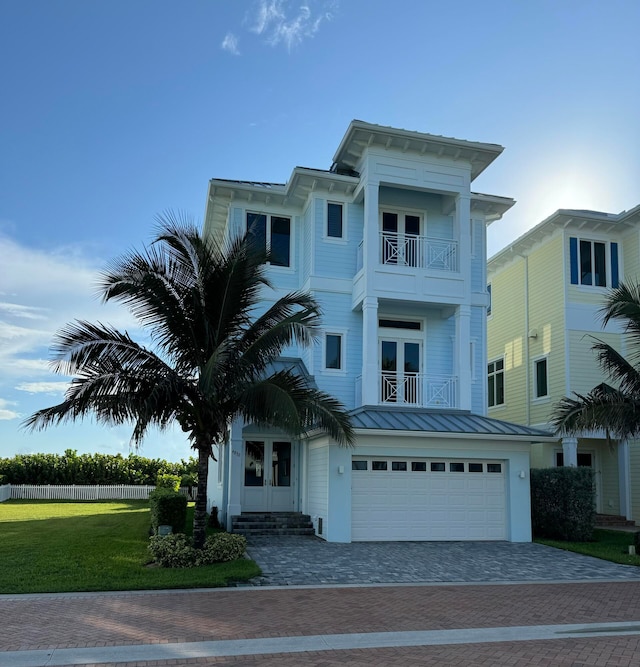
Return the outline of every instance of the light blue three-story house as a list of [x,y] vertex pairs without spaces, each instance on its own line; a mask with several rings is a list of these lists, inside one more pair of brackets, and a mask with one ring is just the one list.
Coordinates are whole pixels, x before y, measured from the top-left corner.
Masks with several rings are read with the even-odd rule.
[[326,435],[317,432],[298,440],[242,422],[233,423],[227,443],[221,443],[209,477],[209,506],[217,506],[223,522],[232,527],[232,517],[251,512],[299,512],[310,516],[317,535],[329,541],[384,540],[530,540],[529,451],[531,443],[547,441],[546,432],[486,418],[486,226],[503,215],[514,203],[510,198],[471,193],[471,182],[500,155],[503,147],[352,121],[337,150],[330,170],[295,167],[286,184],[210,180],[205,222],[205,233],[234,236],[251,227],[260,231],[274,256],[267,274],[277,289],[264,297],[272,300],[292,290],[308,290],[322,306],[324,334],[311,349],[293,350],[281,361],[339,399],[351,412],[358,439],[355,449],[339,447]]

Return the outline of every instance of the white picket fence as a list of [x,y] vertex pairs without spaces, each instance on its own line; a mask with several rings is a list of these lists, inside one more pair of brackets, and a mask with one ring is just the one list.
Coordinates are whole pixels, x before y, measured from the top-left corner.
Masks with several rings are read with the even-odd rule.
[[[51,500],[74,500],[78,501],[93,500],[148,499],[149,493],[155,490],[155,485],[142,486],[138,485],[6,485],[0,487],[0,502],[10,499]],[[185,495],[195,498],[197,487],[181,487],[180,492]]]

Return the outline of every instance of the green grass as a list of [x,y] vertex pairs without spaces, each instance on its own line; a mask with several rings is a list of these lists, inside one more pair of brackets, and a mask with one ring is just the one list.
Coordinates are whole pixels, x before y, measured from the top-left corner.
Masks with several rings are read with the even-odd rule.
[[[180,569],[149,566],[150,558],[147,548],[150,519],[147,501],[77,502],[24,501],[14,500],[0,503],[0,594],[17,593],[133,590],[224,586],[233,581],[243,581],[261,573],[256,563],[246,559],[196,568]],[[188,530],[192,523],[193,507],[189,507]]]
[[597,529],[594,532],[594,541],[588,542],[568,542],[556,540],[536,539],[535,541],[542,544],[622,564],[640,566],[640,555],[628,555],[628,547],[634,543],[634,533]]

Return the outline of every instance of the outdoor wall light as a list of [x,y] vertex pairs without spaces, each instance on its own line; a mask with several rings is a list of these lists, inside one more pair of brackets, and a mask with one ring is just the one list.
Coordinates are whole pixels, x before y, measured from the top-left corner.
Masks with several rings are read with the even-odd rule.
[[344,470],[345,470],[343,465],[339,465],[341,466],[338,466],[338,473],[340,474],[344,474]]
[[525,479],[526,475],[525,471],[523,470],[522,469],[519,473],[519,478],[524,479]]

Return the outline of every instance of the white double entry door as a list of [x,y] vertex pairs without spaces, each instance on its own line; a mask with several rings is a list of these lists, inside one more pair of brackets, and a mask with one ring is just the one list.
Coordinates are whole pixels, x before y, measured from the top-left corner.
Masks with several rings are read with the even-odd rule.
[[293,471],[294,469],[293,444],[289,441],[265,439],[245,440],[244,447],[244,463],[242,511],[249,512],[271,512],[294,511]]

